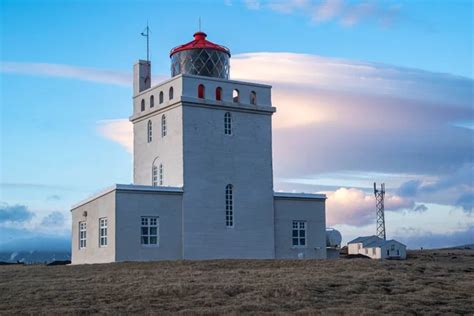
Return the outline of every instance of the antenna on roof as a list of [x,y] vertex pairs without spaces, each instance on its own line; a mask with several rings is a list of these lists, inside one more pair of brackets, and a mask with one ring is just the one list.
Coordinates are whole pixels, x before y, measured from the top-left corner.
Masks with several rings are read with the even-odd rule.
[[381,185],[381,189],[377,190],[376,184],[374,181],[374,193],[376,201],[376,235],[380,238],[386,240],[385,224],[384,213],[384,201],[385,189],[385,185],[383,182]]
[[201,17],[199,17],[199,21],[198,23],[199,25],[198,24],[199,28],[199,32],[201,32]]
[[148,21],[147,20],[147,25],[145,29],[141,34],[141,35],[146,37],[147,39],[147,60],[149,63],[149,39],[150,29],[148,25]]

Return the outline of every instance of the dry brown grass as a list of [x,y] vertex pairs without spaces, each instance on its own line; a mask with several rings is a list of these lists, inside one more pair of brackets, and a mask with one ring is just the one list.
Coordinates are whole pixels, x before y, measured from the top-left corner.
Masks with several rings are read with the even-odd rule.
[[407,261],[376,261],[365,259],[346,259],[317,261],[231,260],[209,261],[178,261],[67,266],[0,266],[0,314],[27,313],[57,314],[62,313],[206,313],[219,314],[260,313],[363,314],[474,314],[474,250],[440,250],[435,251],[411,252]]

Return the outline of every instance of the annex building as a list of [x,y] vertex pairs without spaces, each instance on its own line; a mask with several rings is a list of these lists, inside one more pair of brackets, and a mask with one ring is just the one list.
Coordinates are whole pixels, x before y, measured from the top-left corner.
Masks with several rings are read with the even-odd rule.
[[326,258],[325,194],[274,193],[272,162],[272,116],[276,110],[271,101],[271,85],[229,80],[229,67],[230,51],[226,48],[208,41],[204,32],[196,32],[192,41],[171,50],[171,79],[151,86],[151,62],[141,60],[134,65],[133,84],[133,112],[129,120],[133,123],[134,142],[133,165],[133,184],[116,184],[72,207],[72,264],[155,260],[188,259],[250,258],[255,259],[288,258]]

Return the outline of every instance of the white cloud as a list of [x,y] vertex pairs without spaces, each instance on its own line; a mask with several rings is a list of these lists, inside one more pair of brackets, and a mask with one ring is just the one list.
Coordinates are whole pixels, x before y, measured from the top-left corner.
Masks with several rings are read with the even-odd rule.
[[262,8],[285,14],[294,14],[306,16],[314,23],[321,23],[335,21],[341,25],[348,27],[353,26],[363,21],[371,20],[376,22],[383,26],[390,26],[396,18],[400,10],[400,6],[382,2],[370,1],[355,2],[346,0],[323,0],[319,1],[313,0],[270,0],[264,1],[248,0],[244,0],[246,7],[252,10],[261,9]]
[[131,85],[132,76],[128,73],[100,69],[87,67],[82,67],[60,64],[38,63],[1,62],[0,67],[0,72],[4,73],[15,74],[31,75],[77,79],[86,81],[90,81],[100,83],[127,86]]
[[[355,188],[341,188],[333,192],[325,192],[327,195],[326,211],[327,217],[327,224],[331,226],[343,224],[355,226],[363,226],[375,222],[375,202],[374,195]],[[414,200],[403,198],[399,196],[391,194],[386,194],[385,199],[385,209],[388,211],[396,211],[404,209],[412,209],[414,205]]]
[[131,154],[133,154],[133,127],[131,123],[128,119],[114,119],[112,120],[103,120],[98,122],[98,130],[99,134],[105,138],[117,143],[120,145]]
[[245,4],[248,9],[255,10],[259,10],[260,8],[260,1],[256,0],[245,0]]

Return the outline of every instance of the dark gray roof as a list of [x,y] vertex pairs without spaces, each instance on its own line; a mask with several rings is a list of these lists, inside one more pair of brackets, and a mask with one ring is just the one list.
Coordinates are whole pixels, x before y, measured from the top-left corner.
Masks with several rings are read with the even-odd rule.
[[355,243],[362,243],[366,242],[370,239],[373,239],[380,238],[374,235],[370,235],[372,236],[362,236],[355,239],[349,242],[348,243],[348,244]]
[[402,245],[406,247],[407,246],[393,239],[389,240],[385,240],[375,235],[371,235],[373,236],[362,236],[355,239],[349,242],[348,243],[348,244],[355,243],[362,243],[364,248],[378,247],[382,247],[384,245],[388,243],[394,242]]

